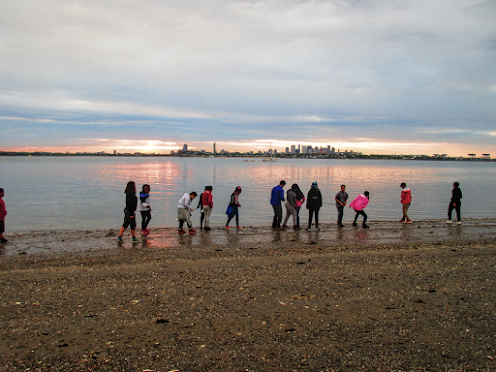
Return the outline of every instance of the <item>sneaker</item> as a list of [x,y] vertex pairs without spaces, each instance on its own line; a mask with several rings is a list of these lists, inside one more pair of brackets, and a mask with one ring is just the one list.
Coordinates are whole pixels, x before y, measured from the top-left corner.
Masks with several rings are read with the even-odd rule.
[[204,227],[205,231],[209,231],[212,229],[209,227],[205,227],[205,229]]
[[351,225],[355,227],[357,226],[357,223],[355,222]]
[[458,221],[457,224],[460,225],[463,223],[460,221]]
[[225,227],[226,229],[230,229],[230,228],[227,224]]
[[402,219],[397,222],[402,223],[406,220]]
[[177,231],[179,232],[177,233],[181,234],[185,234],[185,231],[182,229],[181,229]]
[[369,226],[365,224],[364,225],[363,223],[362,228],[367,229],[369,228]]
[[242,227],[238,226],[237,227],[238,229],[242,229]]
[[406,224],[410,224],[413,222],[411,220],[407,220],[403,222]]
[[132,242],[138,242],[139,240],[135,237],[133,237],[132,240]]
[[193,229],[190,229],[189,232],[189,234],[194,234],[197,232]]
[[451,224],[452,222],[452,220],[447,220],[446,222],[447,224]]
[[123,241],[122,237],[118,237],[117,240],[117,241],[122,242]]
[[8,241],[9,240],[4,238],[0,240],[1,243],[7,243]]
[[338,223],[338,227],[341,228],[345,227],[344,226],[342,223]]

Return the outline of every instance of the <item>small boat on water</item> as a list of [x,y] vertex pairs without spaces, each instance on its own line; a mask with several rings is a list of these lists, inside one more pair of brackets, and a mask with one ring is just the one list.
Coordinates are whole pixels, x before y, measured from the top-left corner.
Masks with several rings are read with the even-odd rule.
[[271,146],[271,142],[270,145],[270,156],[271,154],[270,158],[268,157],[264,159],[263,158],[263,162],[276,162],[277,160],[277,159],[273,157],[273,152]]

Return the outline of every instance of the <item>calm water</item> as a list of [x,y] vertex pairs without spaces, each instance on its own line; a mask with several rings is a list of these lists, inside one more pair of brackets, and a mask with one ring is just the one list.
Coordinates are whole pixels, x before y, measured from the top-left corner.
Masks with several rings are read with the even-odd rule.
[[[151,184],[152,220],[150,226],[176,226],[176,205],[184,192],[196,191],[199,195],[207,184],[213,186],[214,207],[211,219],[211,226],[223,226],[226,221],[225,211],[232,192],[237,185],[242,186],[240,217],[241,225],[271,225],[272,209],[269,203],[270,191],[283,178],[289,184],[298,183],[305,195],[313,181],[319,182],[325,204],[321,210],[321,220],[325,223],[335,222],[336,216],[334,197],[342,183],[346,184],[350,200],[367,189],[371,194],[371,201],[366,210],[370,220],[396,220],[401,217],[400,182],[404,181],[412,190],[413,198],[409,213],[412,220],[445,218],[453,182],[459,181],[463,192],[462,217],[469,218],[495,217],[494,206],[496,191],[494,172],[496,163],[470,162],[449,162],[350,160],[280,160],[275,163],[265,163],[258,159],[253,162],[245,162],[241,159],[209,158],[121,158],[77,157],[0,157],[0,186],[6,190],[5,200],[9,214],[6,221],[8,231],[103,229],[118,228],[122,223],[125,200],[124,189],[128,180],[134,180],[140,190],[143,183]],[[344,222],[351,222],[355,213],[346,207]],[[193,212],[194,225],[199,225],[199,209]],[[303,222],[307,217],[306,210],[302,210]],[[195,208],[198,199],[192,201]]]

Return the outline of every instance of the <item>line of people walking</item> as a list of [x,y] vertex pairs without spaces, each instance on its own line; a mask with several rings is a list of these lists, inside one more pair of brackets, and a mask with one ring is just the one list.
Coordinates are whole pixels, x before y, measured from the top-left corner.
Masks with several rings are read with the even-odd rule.
[[[288,227],[287,222],[291,216],[294,229],[300,229],[300,211],[305,201],[308,212],[308,224],[306,229],[311,230],[315,218],[315,228],[319,230],[319,212],[322,205],[322,194],[316,181],[312,183],[306,197],[295,182],[286,193],[286,198],[284,191],[287,182],[282,180],[271,191],[270,203],[274,213],[272,224],[272,228],[276,230],[282,230]],[[125,187],[126,201],[124,212],[124,222],[119,232],[118,240],[122,242],[122,236],[125,230],[130,227],[133,241],[139,241],[136,237],[136,220],[135,211],[139,210],[142,217],[141,232],[144,237],[151,233],[147,228],[151,219],[150,192],[150,185],[146,184],[143,185],[138,198],[136,194],[136,184],[130,180]],[[191,214],[194,210],[191,203],[197,196],[197,192],[193,191],[183,195],[180,199],[177,206],[178,233],[183,234],[187,233],[192,234],[196,233],[192,221]],[[195,209],[201,209],[200,228],[210,231],[210,218],[213,206],[212,186],[205,186],[204,192],[200,195],[198,204]],[[370,228],[366,223],[368,217],[364,210],[370,202],[370,194],[367,190],[357,196],[349,205],[355,212],[353,226],[357,226],[358,217],[362,216],[362,228]],[[239,215],[241,187],[237,186],[231,195],[226,212],[227,216],[226,229],[230,229],[230,223],[235,217],[236,227],[240,230]],[[461,205],[462,193],[458,182],[453,183],[452,197],[449,205],[447,223],[451,223],[452,211],[455,210],[457,215],[457,223],[461,225]],[[346,190],[346,185],[342,184],[334,199],[337,212],[337,227],[342,229],[344,212],[349,196]],[[413,199],[411,191],[403,181],[400,185],[402,189],[401,196],[402,211],[403,215],[399,222],[407,224],[413,223],[407,213]],[[287,212],[283,221],[283,215],[282,201]],[[0,221],[0,230],[4,230],[3,221]],[[3,190],[1,190],[0,201],[3,195]],[[183,230],[186,223],[188,230]],[[0,238],[4,239],[2,234]]]

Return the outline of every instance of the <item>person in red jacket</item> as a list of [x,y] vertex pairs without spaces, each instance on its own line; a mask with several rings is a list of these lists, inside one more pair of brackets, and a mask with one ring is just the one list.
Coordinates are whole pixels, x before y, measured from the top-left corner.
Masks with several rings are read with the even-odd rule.
[[5,203],[2,198],[3,198],[5,193],[3,188],[0,188],[0,243],[5,243],[9,241],[4,237],[5,227],[5,217],[7,216],[7,212],[6,208]]
[[213,206],[212,197],[212,193],[213,187],[211,186],[206,186],[205,189],[204,193],[202,194],[201,199],[202,211],[204,212],[205,226],[205,230],[210,230],[209,223],[210,217],[212,210]]
[[412,223],[412,222],[409,217],[407,212],[411,204],[411,191],[410,189],[406,187],[406,183],[402,182],[400,186],[402,188],[401,199],[403,215],[402,219],[398,222],[409,223],[407,224]]

